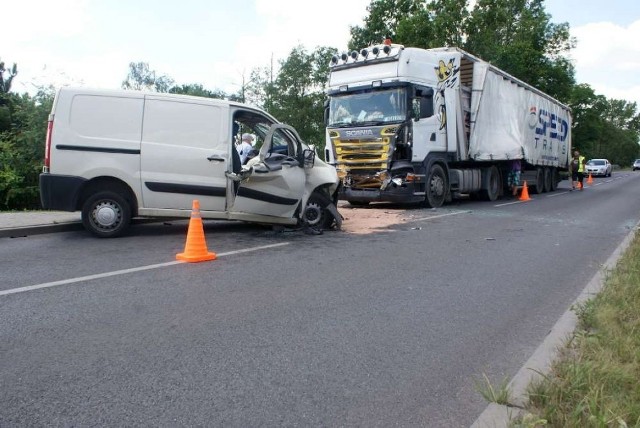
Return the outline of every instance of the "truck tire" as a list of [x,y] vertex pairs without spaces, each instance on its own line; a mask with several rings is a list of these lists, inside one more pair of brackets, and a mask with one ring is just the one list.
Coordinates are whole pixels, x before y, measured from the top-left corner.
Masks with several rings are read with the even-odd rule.
[[480,192],[482,199],[489,201],[493,201],[497,200],[500,195],[500,190],[502,187],[502,182],[499,170],[496,166],[491,166],[487,171],[487,187],[482,189]]
[[103,191],[95,194],[88,198],[83,205],[82,210],[82,222],[86,230],[98,237],[103,238],[111,238],[121,236],[129,226],[131,218],[131,207],[128,201],[120,194],[110,191]]
[[557,168],[553,167],[555,168],[551,168],[551,173],[550,171],[551,177],[551,190],[552,192],[557,190],[559,181],[559,177]]
[[536,171],[536,175],[535,182],[534,182],[531,187],[530,185],[531,193],[537,194],[541,194],[544,190],[544,172],[542,168],[537,166]]
[[448,182],[444,170],[440,164],[433,164],[430,169],[429,173],[427,177],[425,193],[425,205],[430,208],[440,208],[444,203],[448,189]]
[[307,202],[303,215],[303,225],[310,228],[318,230],[329,229],[335,220],[332,214],[326,208],[331,202],[330,198],[318,191],[312,193]]
[[544,186],[543,191],[546,192],[551,192],[552,190],[552,186],[551,182],[552,180],[551,173],[551,169],[547,167],[546,166],[543,170],[544,180]]

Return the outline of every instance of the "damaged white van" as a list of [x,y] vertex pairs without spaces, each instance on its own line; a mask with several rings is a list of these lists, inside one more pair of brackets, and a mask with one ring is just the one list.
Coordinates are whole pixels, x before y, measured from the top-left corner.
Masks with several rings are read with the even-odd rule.
[[[41,204],[46,210],[81,211],[84,227],[97,237],[115,237],[124,233],[133,217],[174,218],[190,218],[194,198],[199,200],[202,218],[221,219],[316,228],[340,227],[340,216],[336,209],[338,178],[335,169],[315,156],[315,151],[304,144],[294,129],[279,122],[264,111],[238,103],[206,98],[157,93],[62,88],[57,92],[49,119],[43,172],[40,176]],[[242,132],[257,136],[258,155],[247,165],[241,165],[235,143]]]

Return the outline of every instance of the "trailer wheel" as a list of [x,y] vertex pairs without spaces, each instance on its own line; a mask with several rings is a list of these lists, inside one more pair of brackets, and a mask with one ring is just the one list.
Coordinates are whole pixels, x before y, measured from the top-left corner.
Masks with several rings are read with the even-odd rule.
[[491,166],[488,170],[487,187],[486,189],[482,189],[480,193],[482,198],[489,201],[495,201],[499,197],[502,184],[500,174],[496,166]]
[[447,180],[442,166],[438,164],[431,165],[431,168],[426,183],[425,206],[432,208],[437,208],[443,205],[446,197],[448,186]]
[[550,169],[551,181],[551,186],[550,191],[552,192],[557,190],[559,181],[558,171],[557,168],[552,168]]
[[129,225],[131,218],[131,207],[128,201],[120,194],[110,191],[104,191],[95,194],[87,199],[83,205],[82,210],[82,222],[86,230],[98,237],[105,238],[112,238],[122,235]]
[[547,167],[545,167],[544,169],[543,167],[544,182],[544,186],[543,191],[546,192],[550,192],[552,191],[552,187],[551,183],[552,179],[551,174],[551,169]]
[[536,175],[535,182],[531,188],[531,193],[538,194],[542,193],[544,190],[544,172],[542,168],[537,166],[536,171]]

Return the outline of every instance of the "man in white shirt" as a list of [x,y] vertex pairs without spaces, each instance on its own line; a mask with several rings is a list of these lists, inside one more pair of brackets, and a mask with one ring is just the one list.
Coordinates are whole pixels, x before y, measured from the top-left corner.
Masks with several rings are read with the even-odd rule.
[[242,135],[241,142],[237,147],[237,149],[241,159],[241,163],[243,166],[246,162],[248,156],[253,149],[252,143],[254,138],[251,134],[246,133]]

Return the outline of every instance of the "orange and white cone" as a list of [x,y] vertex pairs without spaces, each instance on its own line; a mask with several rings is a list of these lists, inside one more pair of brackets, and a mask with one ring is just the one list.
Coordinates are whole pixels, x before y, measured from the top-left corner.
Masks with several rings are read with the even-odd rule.
[[190,221],[188,227],[187,238],[184,251],[185,252],[176,254],[176,259],[188,262],[198,262],[214,260],[217,258],[216,253],[208,251],[205,239],[203,225],[200,211],[199,200],[193,200],[192,211]]
[[532,199],[529,196],[528,188],[526,180],[525,179],[524,184],[521,194],[519,198],[520,201],[528,201]]

